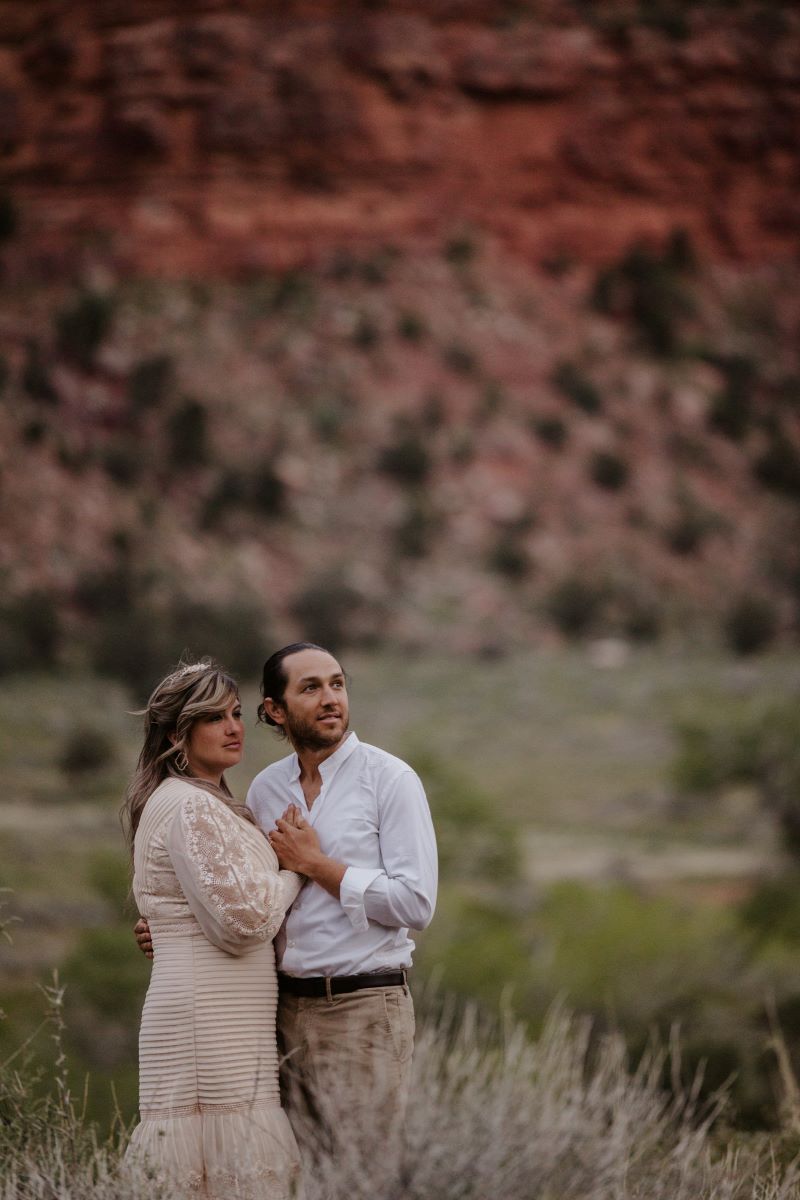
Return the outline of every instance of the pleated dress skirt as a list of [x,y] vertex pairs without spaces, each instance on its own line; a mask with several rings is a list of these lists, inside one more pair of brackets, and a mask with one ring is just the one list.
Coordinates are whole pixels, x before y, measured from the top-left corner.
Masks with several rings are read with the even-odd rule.
[[206,1200],[290,1200],[301,1195],[297,1144],[279,1098],[276,1034],[277,982],[273,944],[269,942],[239,958],[226,953],[210,943],[194,920],[150,922],[155,954],[151,981],[145,1001],[140,1032],[140,1122],[132,1134],[128,1156],[144,1156],[153,1167],[171,1181],[175,1195]]

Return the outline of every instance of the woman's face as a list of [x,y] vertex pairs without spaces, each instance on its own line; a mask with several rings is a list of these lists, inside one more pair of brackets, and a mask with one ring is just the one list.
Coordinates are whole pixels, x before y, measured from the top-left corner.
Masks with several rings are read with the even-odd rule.
[[234,696],[224,711],[199,718],[192,727],[185,750],[191,774],[202,779],[206,779],[218,784],[224,771],[239,762],[243,754],[244,728],[241,713],[241,705],[238,696]]

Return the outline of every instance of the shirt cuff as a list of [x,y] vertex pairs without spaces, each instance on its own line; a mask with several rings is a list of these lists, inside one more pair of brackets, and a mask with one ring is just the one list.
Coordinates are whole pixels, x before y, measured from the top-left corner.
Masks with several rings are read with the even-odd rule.
[[364,905],[364,894],[372,882],[384,872],[380,869],[348,867],[341,881],[340,888],[340,903],[355,931],[362,932],[368,930],[368,920]]

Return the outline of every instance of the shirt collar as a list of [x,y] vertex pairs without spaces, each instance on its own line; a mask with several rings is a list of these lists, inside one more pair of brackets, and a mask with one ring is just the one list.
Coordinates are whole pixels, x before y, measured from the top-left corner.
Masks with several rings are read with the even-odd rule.
[[[320,763],[319,770],[324,782],[328,782],[359,745],[359,740],[355,732],[349,731],[344,740],[334,753]],[[291,756],[289,781],[293,783],[298,781],[300,776],[300,763],[296,752]]]

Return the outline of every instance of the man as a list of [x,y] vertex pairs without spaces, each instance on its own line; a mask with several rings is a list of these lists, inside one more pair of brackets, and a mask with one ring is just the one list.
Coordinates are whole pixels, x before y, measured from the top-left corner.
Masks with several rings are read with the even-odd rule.
[[413,1006],[406,979],[413,948],[408,929],[425,929],[433,913],[437,882],[435,837],[426,798],[418,777],[406,763],[348,733],[349,711],[346,681],[340,664],[326,649],[310,643],[295,643],[277,652],[265,663],[259,717],[291,742],[294,753],[261,771],[249,789],[247,803],[275,849],[282,867],[303,873],[308,879],[275,942],[280,986],[278,1028],[289,1114],[301,1124],[300,1092],[344,1139],[359,1127],[392,1144],[401,1125],[409,1090],[414,1027]]

